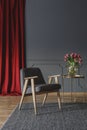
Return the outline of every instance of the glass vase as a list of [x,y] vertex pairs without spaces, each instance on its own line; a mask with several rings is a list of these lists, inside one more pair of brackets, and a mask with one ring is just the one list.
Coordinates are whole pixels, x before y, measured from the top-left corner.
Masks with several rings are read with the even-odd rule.
[[68,69],[68,75],[73,76],[75,76],[78,72],[78,67],[76,66],[69,66]]

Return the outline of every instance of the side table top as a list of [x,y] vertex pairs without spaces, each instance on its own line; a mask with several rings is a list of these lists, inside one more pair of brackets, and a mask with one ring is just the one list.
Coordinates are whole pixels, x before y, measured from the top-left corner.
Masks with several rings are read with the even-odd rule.
[[67,75],[69,74],[65,74],[61,76],[64,78],[85,78],[85,76],[81,74],[77,74],[73,76]]

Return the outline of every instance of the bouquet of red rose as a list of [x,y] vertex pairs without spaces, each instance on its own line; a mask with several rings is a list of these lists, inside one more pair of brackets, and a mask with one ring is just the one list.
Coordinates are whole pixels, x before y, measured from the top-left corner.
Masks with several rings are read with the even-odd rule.
[[81,58],[80,54],[75,53],[71,53],[69,54],[65,54],[64,59],[64,60],[67,64],[68,70],[68,74],[73,75],[75,75],[77,73],[79,65],[83,64],[82,63],[82,56]]
[[81,58],[80,54],[74,53],[70,53],[72,54],[65,54],[64,59],[65,62],[67,62],[67,65],[77,66],[81,64],[82,64],[82,56]]

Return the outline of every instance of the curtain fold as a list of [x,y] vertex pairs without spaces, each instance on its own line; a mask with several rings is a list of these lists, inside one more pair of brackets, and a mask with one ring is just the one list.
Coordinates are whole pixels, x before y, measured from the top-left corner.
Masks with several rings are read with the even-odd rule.
[[3,95],[17,95],[21,94],[20,79],[20,68],[23,68],[25,63],[24,62],[24,41],[25,43],[24,34],[24,25],[25,7],[25,0],[0,0],[0,94]]

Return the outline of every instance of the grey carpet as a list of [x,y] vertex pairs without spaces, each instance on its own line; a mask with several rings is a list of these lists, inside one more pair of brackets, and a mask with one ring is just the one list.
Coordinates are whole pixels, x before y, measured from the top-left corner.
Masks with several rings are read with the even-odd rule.
[[47,103],[42,107],[41,108],[41,104],[37,104],[38,112],[37,116],[34,115],[33,104],[29,104],[25,103],[27,104],[23,104],[21,112],[19,109],[18,111],[18,107],[17,107],[9,118],[6,122],[1,129],[2,130],[87,130],[87,104],[82,103],[69,104],[62,104],[62,111],[58,110],[58,104],[56,103]]

